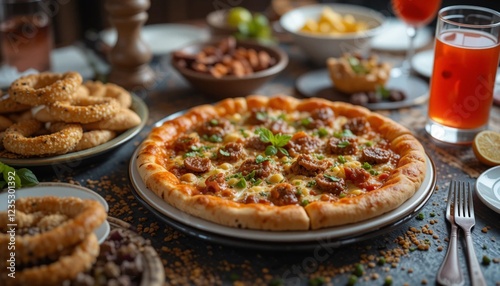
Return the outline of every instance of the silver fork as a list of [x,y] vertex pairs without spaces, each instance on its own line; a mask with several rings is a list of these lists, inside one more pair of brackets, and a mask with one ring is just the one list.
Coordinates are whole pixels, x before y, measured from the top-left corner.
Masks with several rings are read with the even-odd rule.
[[471,234],[471,230],[475,223],[475,219],[471,188],[469,183],[461,182],[463,183],[457,182],[458,187],[455,190],[454,217],[456,224],[461,227],[464,232],[465,236],[468,262],[470,271],[471,281],[473,286],[482,285],[486,285],[486,283],[479,265],[474,249]]
[[444,260],[438,272],[437,277],[437,281],[440,285],[453,286],[460,286],[464,284],[464,280],[459,261],[458,253],[457,234],[457,227],[454,221],[452,210],[454,203],[454,195],[457,183],[452,181],[449,187],[448,197],[446,211],[446,219],[450,222],[451,228],[448,249]]

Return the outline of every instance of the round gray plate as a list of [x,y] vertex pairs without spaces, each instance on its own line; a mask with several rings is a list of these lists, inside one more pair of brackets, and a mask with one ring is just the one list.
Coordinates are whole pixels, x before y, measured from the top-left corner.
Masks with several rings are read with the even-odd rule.
[[[406,95],[406,100],[395,102],[389,102],[369,103],[364,106],[371,110],[376,110],[397,109],[411,106],[423,103],[427,100],[429,85],[423,80],[414,76],[407,77],[398,75],[397,69],[394,69],[389,80],[386,85],[386,89],[395,89],[404,91]],[[296,82],[296,87],[300,94],[306,97],[315,97],[324,98],[333,101],[337,101],[350,102],[350,95],[339,91],[334,88],[334,84],[331,80],[327,69],[320,69],[322,70],[311,71],[300,76]]]

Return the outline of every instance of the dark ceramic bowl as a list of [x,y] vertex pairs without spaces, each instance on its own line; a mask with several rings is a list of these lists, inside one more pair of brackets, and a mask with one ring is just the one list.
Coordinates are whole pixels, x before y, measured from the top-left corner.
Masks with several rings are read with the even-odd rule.
[[[172,58],[172,65],[193,87],[202,92],[217,98],[223,98],[247,96],[278,74],[288,65],[288,57],[286,53],[278,47],[259,44],[255,42],[238,42],[237,47],[251,48],[257,51],[266,51],[272,57],[276,59],[276,63],[272,66],[266,69],[241,77],[230,75],[217,78],[207,73],[198,72],[180,65],[177,61]],[[177,51],[193,55],[197,53],[204,47],[209,45],[214,46],[218,41],[211,41],[207,42],[192,44]]]

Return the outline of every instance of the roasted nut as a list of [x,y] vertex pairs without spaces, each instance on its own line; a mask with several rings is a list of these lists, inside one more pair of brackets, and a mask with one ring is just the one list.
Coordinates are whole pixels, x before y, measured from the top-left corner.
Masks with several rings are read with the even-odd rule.
[[190,69],[197,72],[210,74],[216,78],[219,78],[230,75],[241,77],[266,69],[272,66],[276,63],[276,59],[265,51],[258,51],[254,49],[249,49],[242,47],[237,47],[235,38],[230,37],[221,41],[216,45],[204,47],[201,51],[196,54],[188,54],[182,51],[177,51],[173,53],[172,58],[175,63],[180,67]]

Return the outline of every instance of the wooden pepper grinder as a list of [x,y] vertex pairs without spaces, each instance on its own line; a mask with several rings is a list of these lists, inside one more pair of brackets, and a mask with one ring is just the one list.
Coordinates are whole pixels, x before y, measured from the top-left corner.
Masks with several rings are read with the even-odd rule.
[[107,0],[105,6],[110,16],[109,19],[112,25],[116,28],[117,34],[117,40],[115,45],[109,53],[109,60],[111,64],[111,69],[108,77],[108,81],[119,85],[130,90],[145,88],[149,87],[154,81],[154,73],[149,64],[152,58],[152,54],[150,49],[143,41],[140,35],[141,29],[148,17],[146,10],[150,7],[150,0]]

